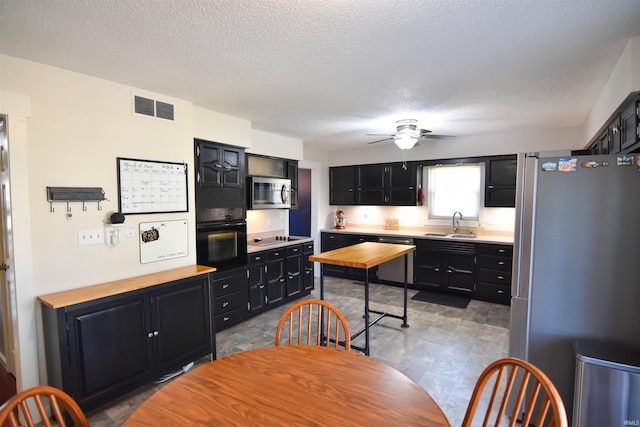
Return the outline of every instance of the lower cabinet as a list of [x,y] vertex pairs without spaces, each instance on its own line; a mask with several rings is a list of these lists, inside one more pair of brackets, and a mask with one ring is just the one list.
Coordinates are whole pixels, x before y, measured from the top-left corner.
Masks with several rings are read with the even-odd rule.
[[248,314],[248,306],[247,302],[248,292],[247,272],[245,268],[212,273],[212,309],[214,317],[214,327],[216,332],[222,331],[246,318]]
[[313,264],[308,260],[308,256],[313,253],[314,246],[313,242],[250,253],[247,273],[249,292],[249,301],[248,308],[250,317],[254,315],[287,301],[304,295],[308,295],[313,288]]
[[209,281],[207,274],[55,309],[43,304],[42,308],[47,366],[49,377],[49,384],[62,389],[73,397],[85,411],[183,366],[212,352],[213,346],[209,300]]
[[513,251],[513,247],[509,245],[478,244],[476,249],[477,253],[476,272],[477,282],[474,296],[478,299],[504,304],[510,304],[511,294],[511,282]]
[[314,263],[309,260],[309,256],[314,254],[314,242],[303,243],[303,254],[302,258],[303,272],[302,284],[304,293],[310,293],[314,288]]
[[414,286],[419,289],[442,291],[461,294],[471,294],[474,288],[475,278],[475,245],[471,243],[464,243],[444,242],[439,240],[415,239],[416,251],[414,265]]
[[[321,251],[324,252],[368,241],[374,242],[378,242],[378,236],[374,235],[365,235],[340,233],[321,232]],[[322,267],[325,275],[360,281],[365,281],[365,272],[363,269],[327,264],[323,264]],[[369,278],[371,282],[377,281],[377,267],[374,267],[369,270]]]

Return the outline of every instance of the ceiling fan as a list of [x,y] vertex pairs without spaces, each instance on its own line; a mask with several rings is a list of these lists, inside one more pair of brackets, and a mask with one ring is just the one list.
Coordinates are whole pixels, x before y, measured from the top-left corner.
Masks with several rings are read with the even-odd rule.
[[403,150],[412,149],[420,138],[433,139],[450,139],[455,138],[455,136],[447,135],[441,135],[431,134],[431,130],[421,129],[417,129],[417,120],[413,119],[405,119],[396,121],[397,134],[366,134],[369,136],[385,136],[386,138],[367,143],[368,144],[373,144],[393,139],[393,140],[398,147]]

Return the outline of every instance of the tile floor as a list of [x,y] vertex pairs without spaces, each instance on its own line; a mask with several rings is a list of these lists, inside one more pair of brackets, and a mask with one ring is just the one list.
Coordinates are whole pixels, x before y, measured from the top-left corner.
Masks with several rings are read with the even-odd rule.
[[[452,426],[460,425],[474,385],[480,373],[491,361],[507,355],[508,341],[509,307],[495,304],[472,300],[466,309],[452,308],[409,299],[418,291],[409,289],[408,314],[409,328],[401,328],[401,320],[386,317],[370,329],[371,356],[401,371],[425,389],[443,409]],[[280,317],[289,305],[272,310],[217,334],[217,357],[221,357],[238,352],[273,345],[275,330]],[[361,283],[328,277],[325,280],[325,299],[338,307],[346,317],[352,331],[359,331],[364,325],[362,317],[364,288]],[[119,426],[142,402],[162,386],[150,384],[115,401],[109,406],[96,409],[87,413],[91,427]],[[402,314],[402,287],[372,284],[370,288],[370,308],[395,314]],[[353,342],[358,345],[364,345],[364,333]],[[316,278],[316,287],[311,296],[318,297],[318,283]]]

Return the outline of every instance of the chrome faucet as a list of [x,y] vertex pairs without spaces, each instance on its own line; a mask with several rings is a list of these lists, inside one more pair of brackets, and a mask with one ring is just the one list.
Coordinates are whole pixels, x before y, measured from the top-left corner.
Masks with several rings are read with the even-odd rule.
[[462,219],[463,217],[462,213],[458,211],[455,211],[452,218],[452,234],[456,234],[459,225],[459,221],[456,221],[456,215],[459,215],[459,219]]

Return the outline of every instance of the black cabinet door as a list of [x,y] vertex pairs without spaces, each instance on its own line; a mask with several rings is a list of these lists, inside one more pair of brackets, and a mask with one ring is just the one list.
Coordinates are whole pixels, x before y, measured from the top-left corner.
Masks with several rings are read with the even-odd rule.
[[303,266],[303,276],[302,281],[303,291],[307,292],[314,289],[314,263],[309,260],[309,256],[313,255],[314,251],[314,242],[303,244],[303,258],[302,262]]
[[416,184],[417,182],[416,165],[413,163],[392,163],[387,166],[386,183],[386,189],[387,193],[385,202],[390,205],[399,206],[411,206],[416,204],[417,196]]
[[150,293],[152,312],[153,340],[156,369],[162,371],[175,368],[179,363],[187,363],[212,352],[210,312],[209,311],[209,288],[207,278],[201,278],[187,279],[163,287]]
[[443,276],[443,287],[447,290],[465,293],[471,293],[474,289],[475,277],[474,279],[475,263],[475,257],[473,254],[445,253],[446,262],[446,267]]
[[198,163],[197,175],[197,181],[200,186],[209,187],[222,187],[223,183],[223,170],[222,166],[223,162],[223,149],[221,145],[201,141],[196,144],[196,155]]
[[331,167],[329,171],[330,175],[330,205],[353,205],[355,202],[355,166],[345,166],[343,167]]
[[621,114],[620,120],[621,130],[620,147],[622,151],[628,150],[638,142],[638,101],[631,102],[631,103]]
[[516,178],[517,170],[517,160],[516,156],[503,157],[488,158],[485,163],[485,207],[515,207]]
[[153,333],[147,297],[143,294],[137,296],[122,298],[115,298],[108,302],[87,305],[83,308],[68,311],[69,331],[70,366],[78,368],[69,371],[73,378],[72,389],[68,391],[81,406],[88,407],[127,386],[142,381],[152,373],[152,338],[147,335]]
[[285,299],[285,291],[286,283],[284,249],[275,249],[268,251],[267,256],[268,261],[266,266],[267,274],[267,304],[273,304]]
[[418,289],[429,290],[440,290],[442,287],[442,276],[444,262],[443,258],[444,254],[439,248],[418,247],[415,253],[414,264],[414,284]]
[[378,205],[385,204],[385,172],[386,166],[382,164],[373,164],[369,165],[356,166],[356,204],[373,205]]
[[227,188],[231,187],[236,188],[242,188],[244,179],[243,175],[244,167],[244,150],[229,148],[225,147],[222,152],[222,176],[223,186]]
[[287,256],[286,263],[287,274],[286,285],[287,293],[287,297],[294,297],[300,295],[302,291],[302,258],[301,254],[293,256]]
[[263,309],[266,303],[266,273],[264,264],[254,265],[249,267],[249,308],[250,312],[257,312]]

